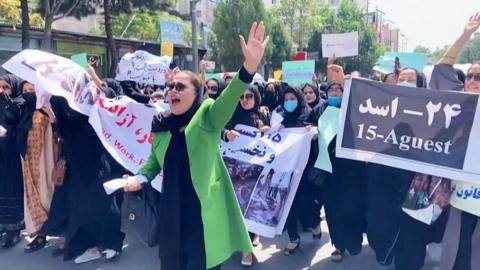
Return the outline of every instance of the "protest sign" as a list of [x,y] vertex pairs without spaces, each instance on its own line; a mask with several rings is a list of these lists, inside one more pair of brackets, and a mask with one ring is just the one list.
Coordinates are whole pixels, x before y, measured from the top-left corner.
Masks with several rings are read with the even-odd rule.
[[88,67],[87,54],[85,53],[79,53],[81,54],[76,54],[71,56],[70,59],[74,62],[78,64],[84,68],[86,71]]
[[358,32],[349,32],[351,33],[333,34],[322,34],[322,54],[324,58],[335,56],[336,58],[343,57],[354,56],[358,55]]
[[423,71],[425,67],[428,62],[428,58],[426,54],[422,53],[393,52],[386,52],[377,62],[377,66],[373,69],[381,72],[386,74],[394,72],[395,64],[395,58],[398,57],[402,68],[414,68],[420,72],[424,72]]
[[337,134],[340,110],[337,107],[329,106],[322,114],[319,119],[317,128],[318,132],[318,142],[319,152],[317,160],[314,166],[319,169],[323,170],[327,172],[332,173],[332,166],[329,155],[328,151],[328,147],[331,142]]
[[274,80],[276,81],[280,81],[282,78],[282,72],[281,70],[277,70],[273,72],[274,76]]
[[248,230],[266,237],[272,237],[281,234],[301,178],[307,162],[311,139],[315,136],[313,132],[307,132],[304,128],[292,129],[284,129],[280,132],[266,133],[261,132],[257,129],[247,126],[239,125],[234,128],[241,134],[234,142],[221,142],[221,152],[231,178],[244,218]]
[[461,181],[452,181],[452,188],[453,192],[450,199],[450,204],[456,208],[472,214],[480,217],[480,185],[474,185]]
[[161,85],[165,84],[165,75],[173,58],[166,56],[159,57],[144,51],[138,50],[133,53],[128,53],[123,56],[119,64],[119,73],[117,74],[115,79],[121,81],[132,81],[156,85]]
[[315,66],[315,61],[309,60],[307,61],[287,61],[282,63],[282,81],[291,84],[300,84],[307,83],[311,82],[314,74]]
[[138,103],[126,96],[121,96],[115,99],[110,99],[101,97],[93,107],[90,114],[89,121],[103,145],[116,161],[131,172],[136,173],[147,160],[151,150],[152,141],[151,126],[153,117],[164,110],[159,106],[148,105]]
[[161,45],[161,54],[162,56],[166,56],[173,57],[174,53],[174,48],[173,43],[169,42],[162,42]]
[[64,97],[66,98],[70,107],[84,114],[88,115],[97,97],[96,87],[94,83],[83,67],[66,58],[38,50],[27,49],[19,53],[3,64],[3,68],[9,71],[19,77],[35,85],[37,98],[37,104],[44,104],[43,99],[47,99],[49,94]]
[[461,179],[474,183],[480,183],[480,172],[478,150],[480,146],[478,139],[480,135],[480,119],[478,113],[478,95],[452,91],[440,91],[394,86],[366,80],[353,79],[346,82],[341,110],[340,123],[337,139],[336,153],[339,157],[371,162],[431,175],[453,179]]

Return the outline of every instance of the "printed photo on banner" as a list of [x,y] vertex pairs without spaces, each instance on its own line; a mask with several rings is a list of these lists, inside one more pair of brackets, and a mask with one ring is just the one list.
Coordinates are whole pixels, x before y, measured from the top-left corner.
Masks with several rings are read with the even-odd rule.
[[432,224],[438,219],[444,208],[448,206],[451,192],[450,180],[439,177],[416,173],[408,192],[402,207],[403,211],[412,217],[428,225]]
[[69,59],[56,55],[38,50],[27,49],[17,54],[4,64],[2,67],[19,77],[30,82],[36,86],[37,91],[37,99],[41,100],[46,98],[49,95],[61,96],[66,98],[70,107],[84,114],[88,115],[91,108],[98,97],[94,83],[83,67]]
[[285,207],[286,202],[291,189],[290,188],[291,181],[293,177],[293,172],[284,172],[276,171],[272,168],[268,168],[263,172],[267,173],[261,175],[258,181],[249,205],[245,214],[245,218],[267,226],[277,227],[278,225]]
[[221,152],[231,178],[248,230],[257,234],[267,237],[274,237],[282,232],[302,174],[309,157],[304,153],[309,150],[311,140],[316,133],[307,131],[303,128],[291,129],[284,129],[277,132],[264,133],[252,127],[238,125],[234,128],[240,135],[233,142],[221,142]]
[[460,92],[450,91],[439,91],[384,84],[372,81],[353,79],[346,82],[341,110],[340,123],[336,148],[336,152],[339,157],[371,162],[451,179],[462,179],[474,183],[480,183],[480,169],[478,165],[480,160],[477,154],[480,146],[476,141],[480,133],[480,125],[477,108],[478,96]]
[[226,157],[224,157],[224,161],[230,175],[242,213],[244,213],[250,201],[251,196],[254,188],[263,169],[263,167],[258,165],[252,164],[245,162]]

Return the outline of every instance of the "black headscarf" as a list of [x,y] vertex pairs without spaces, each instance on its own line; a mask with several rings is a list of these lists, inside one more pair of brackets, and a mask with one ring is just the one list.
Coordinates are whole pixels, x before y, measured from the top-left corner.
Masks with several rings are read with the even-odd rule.
[[107,86],[115,95],[116,96],[125,95],[121,82],[111,78],[107,78],[103,80],[107,85]]
[[6,75],[0,76],[0,80],[4,80],[11,86],[12,92],[11,98],[13,99],[18,97],[21,96],[22,92],[22,87],[25,81],[22,79],[12,74],[8,74]]
[[154,133],[167,131],[174,132],[178,132],[179,129],[187,125],[193,117],[197,111],[204,99],[203,88],[199,89],[195,89],[196,93],[196,97],[191,106],[184,114],[180,115],[173,115],[170,111],[159,114],[153,118],[152,127],[152,131]]
[[141,90],[138,87],[138,86],[137,82],[133,81],[121,81],[120,84],[123,90],[124,94],[138,102],[141,103],[147,104],[150,100],[150,96],[148,95],[142,94]]
[[244,109],[239,102],[233,115],[231,119],[225,127],[230,130],[234,128],[237,124],[241,124],[253,127],[259,128],[258,123],[260,119],[265,125],[269,124],[264,114],[262,114],[259,110],[261,102],[261,96],[257,85],[249,85],[248,90],[254,94],[254,100],[255,104],[253,108],[249,110]]
[[[262,101],[261,105],[264,106],[268,107],[270,111],[273,111],[279,104],[279,94],[278,87],[272,82],[268,82],[263,88],[262,97]],[[273,93],[267,90],[268,85],[273,85],[275,90]]]
[[[281,105],[275,110],[285,119],[281,122],[285,128],[299,127],[303,127],[306,120],[308,116],[312,109],[306,104],[302,90],[295,87],[287,86],[282,97]],[[298,104],[296,108],[292,113],[288,112],[284,109],[285,97],[286,93],[291,93],[295,95],[298,101]]]
[[317,86],[312,84],[306,83],[302,88],[302,92],[304,92],[305,88],[308,87],[312,88],[316,96],[316,99],[312,102],[307,104],[313,109],[320,101],[320,94]]
[[[222,79],[211,78],[205,82],[205,84],[206,86],[209,81],[213,81],[217,82],[218,88],[216,94],[209,96],[210,98],[217,99],[223,91],[225,88],[225,81]],[[208,89],[206,90],[208,91]],[[208,94],[208,92],[206,93]]]
[[414,68],[407,67],[407,68],[402,69],[402,71],[405,70],[414,70],[416,74],[417,79],[416,84],[417,88],[426,88],[426,80],[425,76],[421,72]]

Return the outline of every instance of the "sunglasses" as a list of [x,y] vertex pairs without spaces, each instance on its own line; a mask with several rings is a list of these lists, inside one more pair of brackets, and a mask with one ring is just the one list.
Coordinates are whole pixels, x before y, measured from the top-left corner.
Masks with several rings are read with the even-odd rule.
[[179,92],[183,92],[187,87],[186,85],[180,82],[173,82],[168,84],[167,85],[168,89],[171,91],[175,90],[175,91]]
[[253,99],[254,97],[254,95],[250,93],[243,95],[240,97],[240,100],[249,99]]
[[480,75],[479,73],[475,74],[473,73],[469,73],[468,75],[467,73],[466,79],[469,80],[473,79],[475,81],[480,82]]
[[218,91],[218,87],[216,86],[207,86],[208,90],[214,91]]

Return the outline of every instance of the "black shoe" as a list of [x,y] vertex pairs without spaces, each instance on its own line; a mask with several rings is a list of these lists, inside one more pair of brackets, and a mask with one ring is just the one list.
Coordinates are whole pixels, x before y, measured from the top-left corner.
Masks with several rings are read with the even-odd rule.
[[43,236],[37,235],[29,244],[28,243],[24,249],[25,254],[26,253],[31,253],[39,250],[44,248],[47,243],[46,236]]
[[352,249],[348,249],[348,251],[351,256],[355,256],[361,253],[362,249],[361,245],[360,248],[351,250]]
[[20,231],[13,231],[15,232],[10,231],[6,233],[6,237],[5,240],[2,245],[2,248],[8,248],[12,247],[17,244],[21,240],[20,235]]

